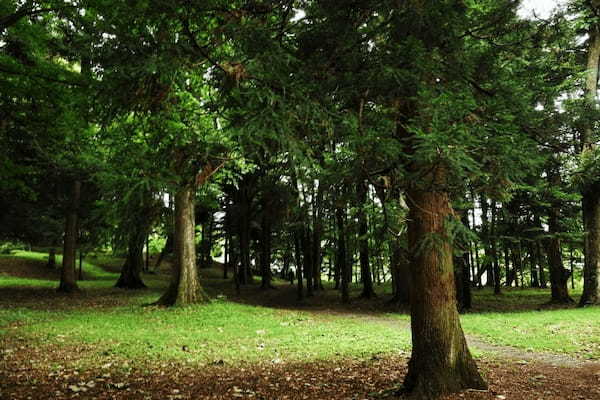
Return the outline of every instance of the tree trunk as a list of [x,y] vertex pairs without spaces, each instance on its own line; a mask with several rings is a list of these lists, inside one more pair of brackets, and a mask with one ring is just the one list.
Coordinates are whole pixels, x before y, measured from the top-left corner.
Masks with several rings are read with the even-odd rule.
[[303,256],[303,272],[305,276],[306,282],[306,296],[311,297],[314,295],[313,290],[314,289],[313,284],[314,283],[313,276],[313,259],[312,261],[313,251],[311,241],[312,236],[310,227],[303,226],[302,231],[302,242]]
[[147,236],[145,227],[141,224],[137,224],[131,227],[128,243],[128,251],[126,260],[121,269],[121,274],[115,286],[116,287],[126,289],[141,289],[146,287],[141,278],[141,272],[144,264],[143,253],[144,242]]
[[447,193],[417,189],[409,191],[409,251],[413,259],[411,265],[411,313],[412,353],[404,383],[404,390],[416,399],[433,399],[445,394],[452,393],[467,389],[486,389],[487,385],[480,375],[468,348],[460,322],[457,310],[452,251],[452,245],[447,235],[445,223],[452,213]]
[[[585,235],[584,247],[585,255],[583,274],[584,282],[583,291],[579,303],[580,307],[596,304],[600,302],[600,193],[598,189],[599,183],[594,181],[592,185],[582,193],[582,210]],[[600,56],[600,25],[596,24],[589,29],[589,47],[587,57],[587,72],[585,92],[588,106],[592,110],[597,108],[596,101],[598,86],[598,79]],[[581,142],[582,153],[594,151],[593,126],[593,121],[582,131]],[[596,15],[598,11],[596,4],[591,4]],[[597,179],[595,176],[587,179]]]
[[361,278],[363,285],[363,289],[360,297],[369,299],[375,297],[376,295],[373,288],[373,283],[370,270],[369,250],[368,231],[368,223],[365,211],[367,204],[367,191],[368,187],[362,179],[357,185],[358,215],[359,257]]
[[401,247],[398,239],[391,238],[390,242],[391,250],[390,264],[392,279],[393,298],[389,302],[397,304],[409,304],[410,300],[410,267],[407,252]]
[[297,297],[298,301],[303,300],[304,296],[303,284],[302,263],[302,248],[301,229],[297,228],[294,231],[294,243],[296,271],[297,287]]
[[78,224],[78,214],[81,192],[81,181],[75,180],[72,185],[71,192],[71,203],[67,212],[65,225],[64,242],[61,276],[58,292],[71,293],[78,290],[75,275],[77,240],[78,234],[77,230]]
[[261,222],[261,249],[260,254],[261,276],[261,289],[270,289],[274,288],[271,283],[272,279],[271,264],[271,243],[272,239],[271,222],[269,213],[273,211],[270,210],[270,204],[268,199],[264,201]]
[[501,294],[501,285],[500,268],[497,247],[496,233],[497,227],[497,217],[496,202],[492,200],[491,203],[491,222],[490,239],[489,237],[491,243],[490,247],[492,259],[493,267],[494,294],[498,295]]
[[51,269],[55,269],[56,267],[56,250],[54,247],[49,250],[47,268]]
[[348,264],[346,249],[345,230],[345,209],[337,206],[335,212],[338,229],[338,239],[337,256],[336,260],[338,265],[339,265],[340,283],[342,295],[342,300],[344,303],[348,303],[350,299],[349,292],[349,285],[352,278],[352,271]]
[[174,241],[173,234],[169,233],[166,240],[165,244],[159,255],[154,268],[155,272],[159,270],[161,265],[162,261],[166,255],[172,253],[173,251]]
[[167,291],[157,302],[157,304],[168,306],[183,306],[202,302],[208,300],[199,282],[196,261],[195,236],[194,201],[195,189],[192,185],[188,185],[181,188],[175,195],[175,232],[174,236],[175,260],[173,267],[171,279],[171,283]]

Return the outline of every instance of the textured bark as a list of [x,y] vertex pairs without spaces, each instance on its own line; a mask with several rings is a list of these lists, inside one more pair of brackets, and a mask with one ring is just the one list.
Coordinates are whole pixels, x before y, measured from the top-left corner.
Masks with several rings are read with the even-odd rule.
[[370,268],[369,252],[368,229],[368,223],[365,211],[367,200],[367,186],[364,181],[360,181],[357,185],[357,192],[359,212],[358,213],[358,224],[359,246],[359,257],[361,277],[363,285],[363,289],[361,295],[364,298],[372,298],[376,296],[374,291]]
[[[600,300],[600,286],[599,282],[600,274],[600,192],[595,181],[591,188],[584,190],[582,198],[582,209],[585,237],[584,248],[585,254],[584,271],[583,269],[584,285],[582,295],[580,299],[579,306],[598,304]],[[600,26],[596,25],[589,29],[589,47],[587,56],[586,97],[588,107],[597,108],[596,100],[598,87],[598,80],[600,56]],[[582,152],[591,151],[595,146],[593,142],[593,126],[591,122],[584,129],[581,136],[581,144]],[[597,13],[600,8],[597,2],[593,2],[592,7],[596,8]],[[594,176],[589,179],[596,179]]]
[[78,212],[81,193],[81,182],[76,180],[72,183],[71,192],[71,203],[67,212],[65,225],[63,254],[61,276],[58,291],[68,293],[74,292],[78,290],[75,274],[77,241],[78,232]]
[[434,399],[442,395],[468,389],[486,389],[487,385],[478,372],[477,367],[469,351],[460,323],[457,309],[451,244],[446,234],[445,222],[452,212],[447,193],[414,189],[409,192],[409,250],[413,258],[411,265],[411,311],[412,353],[403,387],[414,399]]
[[199,283],[198,274],[196,263],[194,210],[194,201],[195,191],[192,185],[183,187],[175,194],[175,229],[174,236],[175,260],[173,267],[170,285],[165,294],[158,300],[157,304],[168,306],[183,306],[202,302],[208,300]]

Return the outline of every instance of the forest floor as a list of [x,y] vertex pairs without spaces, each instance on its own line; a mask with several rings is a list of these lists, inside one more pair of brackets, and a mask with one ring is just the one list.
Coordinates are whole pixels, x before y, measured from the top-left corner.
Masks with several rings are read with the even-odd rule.
[[[145,275],[149,290],[125,291],[112,288],[119,262],[102,258],[84,266],[86,280],[79,281],[83,291],[70,297],[55,293],[57,272],[45,269],[44,254],[23,252],[14,257],[0,257],[0,399],[222,399],[243,398],[266,399],[367,399],[390,398],[402,381],[410,352],[410,325],[406,310],[387,302],[386,287],[380,287],[378,297],[372,300],[358,299],[359,287],[353,293],[355,298],[350,305],[341,304],[337,291],[326,290],[300,303],[296,301],[295,288],[278,281],[277,289],[263,292],[254,284],[237,295],[218,269],[202,270],[203,281],[213,300],[210,304],[175,310],[144,306],[157,298],[166,285],[167,275]],[[448,399],[600,399],[600,308],[580,309],[542,305],[549,294],[547,290],[511,290],[496,298],[486,290],[474,291],[474,311],[460,318],[482,373],[490,385],[489,390],[456,394]]]

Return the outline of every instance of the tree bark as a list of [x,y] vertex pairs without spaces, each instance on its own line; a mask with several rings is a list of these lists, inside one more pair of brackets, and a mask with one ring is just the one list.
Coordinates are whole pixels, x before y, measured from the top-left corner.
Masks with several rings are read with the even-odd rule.
[[[584,281],[583,291],[579,303],[580,307],[600,303],[600,286],[599,282],[600,274],[600,194],[597,181],[582,192],[582,210],[585,235],[584,249],[585,255],[583,275]],[[589,47],[587,57],[587,71],[585,91],[586,101],[591,110],[597,109],[597,97],[600,56],[600,25],[590,27],[589,34]],[[581,137],[581,143],[582,153],[596,150],[593,138],[593,121],[584,128]],[[592,2],[591,6],[596,13],[600,8],[597,2]],[[593,176],[589,179],[598,179]]]
[[58,289],[59,292],[70,293],[74,292],[78,290],[75,274],[76,258],[77,240],[78,234],[77,230],[78,224],[78,215],[81,192],[81,183],[78,179],[72,183],[71,192],[71,203],[67,211],[65,226],[62,266],[60,282]]
[[415,399],[433,399],[442,395],[468,389],[486,389],[487,385],[480,375],[468,348],[460,322],[457,309],[452,251],[452,245],[447,235],[445,223],[452,213],[447,193],[430,189],[412,189],[409,193],[409,251],[412,256],[411,271],[411,313],[412,353],[403,387]]
[[194,204],[195,188],[193,185],[187,185],[180,188],[175,196],[175,231],[174,236],[175,260],[173,267],[170,285],[166,292],[157,302],[157,304],[167,306],[183,306],[203,302],[208,300],[199,282],[196,261],[195,234]]

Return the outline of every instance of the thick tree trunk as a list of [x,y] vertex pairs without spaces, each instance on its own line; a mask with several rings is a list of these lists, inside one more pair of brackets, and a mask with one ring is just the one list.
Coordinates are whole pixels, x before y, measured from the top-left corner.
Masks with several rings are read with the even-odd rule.
[[147,236],[145,227],[140,224],[136,226],[132,226],[128,243],[128,252],[126,260],[122,267],[120,276],[115,286],[116,287],[126,289],[141,289],[146,287],[141,278],[141,273],[144,264],[143,255],[144,242]]
[[370,270],[369,250],[368,231],[368,223],[365,208],[367,204],[367,186],[364,181],[361,180],[357,185],[357,197],[359,210],[358,215],[359,255],[361,278],[363,286],[361,297],[370,299],[376,296],[373,287],[373,283]]
[[[585,258],[583,274],[584,284],[582,295],[580,299],[579,306],[598,304],[600,299],[600,194],[598,182],[593,182],[588,189],[583,191],[582,202],[582,209],[585,238],[584,246]],[[587,71],[585,93],[588,106],[592,110],[597,109],[597,97],[600,56],[600,25],[596,24],[589,29],[589,47],[587,57]],[[582,153],[596,150],[593,138],[593,122],[582,131],[581,142]],[[600,4],[596,1],[591,4],[596,14],[600,9]],[[589,179],[599,179],[596,177],[589,177]]]
[[447,193],[414,189],[409,194],[409,251],[413,258],[411,265],[411,310],[412,352],[407,374],[404,381],[404,390],[417,399],[433,399],[442,395],[468,389],[486,389],[487,385],[480,375],[468,348],[461,326],[457,309],[452,254],[452,246],[447,235],[445,223],[452,213]]
[[183,306],[202,302],[208,300],[199,282],[196,261],[195,236],[194,201],[195,191],[193,186],[189,185],[181,188],[175,195],[175,232],[174,236],[175,258],[171,279],[171,283],[165,294],[158,300],[157,304],[168,306]]
[[78,214],[81,192],[81,181],[75,180],[72,185],[71,192],[71,203],[67,212],[65,225],[64,244],[61,275],[60,282],[58,289],[59,292],[71,293],[78,290],[75,273],[78,230]]

